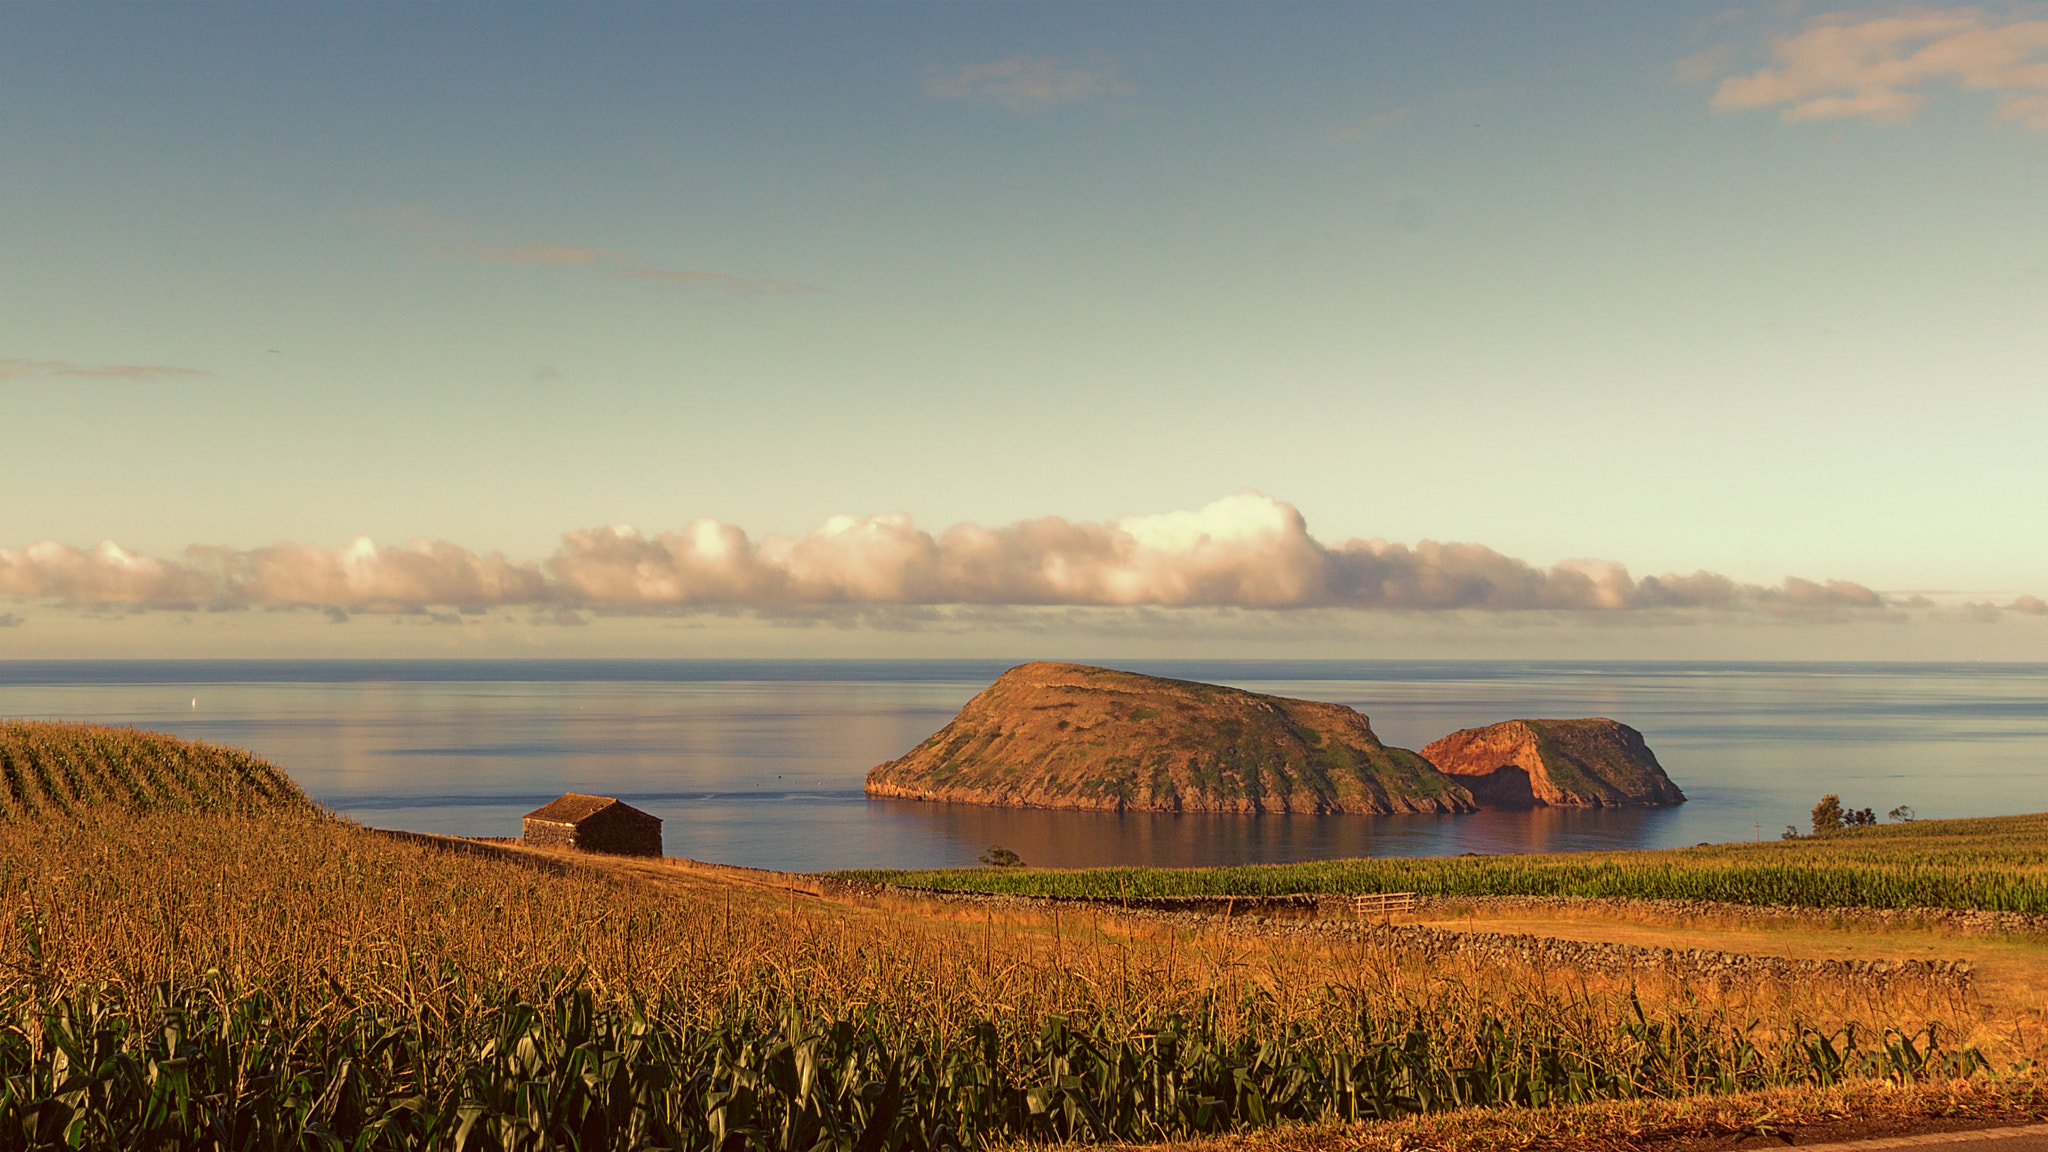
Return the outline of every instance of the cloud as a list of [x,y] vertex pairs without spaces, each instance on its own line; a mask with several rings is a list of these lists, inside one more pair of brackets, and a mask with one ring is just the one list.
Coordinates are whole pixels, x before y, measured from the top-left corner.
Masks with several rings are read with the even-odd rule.
[[547,243],[520,243],[503,245],[460,245],[438,249],[436,254],[451,262],[506,265],[589,266],[637,260],[632,254],[613,250]]
[[1424,541],[1412,547],[1380,540],[1354,540],[1332,547],[1315,540],[1295,507],[1248,491],[1193,510],[1089,524],[1050,517],[994,528],[961,523],[933,537],[901,515],[835,518],[803,538],[768,537],[756,543],[737,527],[706,519],[651,538],[627,526],[570,533],[547,567],[563,600],[601,606],[987,605],[992,606],[1222,607],[1257,609],[1343,608],[1375,610],[1620,611],[1655,609],[1746,609],[1781,615],[1883,610],[1882,596],[1858,584],[1789,579],[1779,587],[1746,586],[1712,572],[1633,579],[1621,564],[1585,559],[1542,569],[1480,545]]
[[451,220],[436,215],[421,205],[397,205],[374,210],[371,214],[373,220],[390,231],[407,234],[467,236],[474,231],[474,226],[465,222]]
[[211,372],[205,370],[164,365],[81,365],[63,361],[40,361],[16,358],[0,358],[0,381],[36,377],[72,377],[132,380],[211,376]]
[[192,604],[213,600],[218,587],[213,580],[189,567],[128,552],[109,540],[88,551],[47,540],[18,551],[0,549],[0,594],[22,597],[53,598],[76,604],[127,604],[150,605]]
[[1965,617],[1980,622],[1994,622],[2007,615],[2030,616],[2048,616],[2048,602],[2035,595],[2020,595],[2004,604],[1989,600],[1976,600],[1957,603],[1951,601],[1946,607],[1960,610]]
[[1720,75],[1726,71],[1735,54],[1735,47],[1726,43],[1713,46],[1675,62],[1674,71],[1681,84],[1702,84]]
[[26,623],[26,618],[12,613],[0,613],[0,628],[11,628],[18,627]]
[[210,574],[222,591],[217,598],[229,603],[284,607],[346,606],[370,611],[407,609],[430,605],[472,606],[539,603],[553,598],[546,582],[536,566],[515,564],[497,553],[480,556],[447,542],[416,540],[403,547],[381,547],[366,537],[331,552],[313,546],[283,543],[245,553],[221,548],[190,548],[186,555],[197,568]]
[[1410,114],[1410,108],[1401,107],[1389,111],[1375,114],[1336,129],[1329,133],[1329,138],[1334,141],[1349,142],[1366,139],[1407,118]]
[[375,218],[382,227],[401,234],[431,237],[443,241],[429,250],[436,258],[452,263],[472,265],[607,269],[608,279],[673,289],[705,288],[737,296],[777,296],[823,292],[821,288],[797,279],[747,276],[714,270],[681,270],[658,267],[643,256],[630,251],[546,241],[526,241],[491,244],[476,241],[474,224],[439,217],[418,206],[398,206],[375,212]]
[[1927,101],[1929,88],[1943,87],[1993,93],[2001,98],[2000,115],[2031,129],[2048,131],[2048,20],[1999,21],[1977,8],[1917,9],[1878,15],[1839,11],[1814,18],[1801,33],[1775,40],[1771,53],[1775,66],[1722,80],[1710,104],[1719,112],[1781,107],[1781,118],[1793,122],[1863,117],[1882,124],[1908,122]]
[[474,605],[545,602],[553,595],[537,567],[516,565],[497,554],[480,556],[445,542],[415,541],[405,547],[381,547],[362,537],[343,549],[329,551],[288,542],[246,552],[208,545],[189,548],[180,562],[140,556],[107,541],[88,551],[48,540],[18,551],[0,550],[0,595],[58,600],[75,605],[131,604],[148,606],[205,605],[216,608],[261,607],[349,608],[371,611],[396,611],[430,605]]
[[[545,564],[526,564],[426,539],[390,548],[362,538],[336,551],[288,542],[249,551],[195,546],[174,562],[137,556],[108,541],[90,552],[50,541],[0,555],[0,594],[88,605],[202,605],[322,609],[339,621],[351,612],[418,613],[429,607],[531,606],[534,620],[574,626],[587,613],[755,612],[792,620],[899,619],[933,607],[1122,609],[1146,611],[1178,609],[1554,612],[1616,615],[1706,611],[1807,619],[1872,618],[1910,606],[1854,582],[1789,578],[1774,586],[1748,585],[1711,572],[1633,578],[1621,563],[1587,559],[1540,567],[1477,544],[1354,539],[1333,545],[1315,539],[1295,507],[1248,490],[1197,509],[1092,522],[1045,517],[992,528],[965,522],[933,535],[902,514],[835,517],[803,537],[753,537],[737,526],[705,518],[651,537],[627,525],[569,532]],[[2010,611],[2048,613],[2040,600],[2022,596]]]
[[699,270],[677,270],[647,267],[630,267],[616,270],[610,275],[616,279],[674,288],[707,287],[742,296],[773,296],[818,293],[824,290],[800,280],[781,278],[752,278],[722,272]]
[[1000,61],[965,65],[951,70],[936,68],[927,71],[923,89],[929,97],[942,100],[971,99],[995,103],[1014,111],[1035,111],[1063,103],[1084,101],[1127,89],[1109,66],[1101,63],[1091,67],[1063,67],[1057,58],[1019,55]]

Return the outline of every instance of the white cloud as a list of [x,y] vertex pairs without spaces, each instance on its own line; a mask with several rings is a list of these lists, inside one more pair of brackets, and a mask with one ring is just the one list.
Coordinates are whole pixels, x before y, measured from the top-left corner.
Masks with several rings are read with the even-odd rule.
[[215,582],[186,566],[127,552],[112,541],[104,541],[90,551],[47,540],[18,551],[0,550],[0,593],[19,597],[54,598],[76,603],[186,604],[211,600],[216,589]]
[[[570,532],[545,564],[525,564],[431,540],[384,548],[365,538],[335,551],[287,542],[260,549],[192,548],[177,562],[138,556],[108,542],[89,552],[51,541],[0,553],[0,594],[81,604],[203,604],[215,607],[295,607],[405,613],[429,607],[536,606],[569,623],[576,609],[622,612],[754,609],[800,615],[845,608],[894,611],[937,606],[1296,610],[1571,612],[1616,615],[1676,610],[1707,610],[1809,618],[1883,615],[1906,606],[1857,583],[1789,578],[1775,587],[1749,585],[1709,572],[1635,579],[1615,561],[1572,560],[1544,569],[1477,544],[1354,540],[1331,546],[1314,539],[1297,508],[1254,492],[1242,492],[1197,509],[1093,523],[1048,517],[992,528],[964,522],[933,536],[901,514],[835,517],[805,536],[752,538],[739,527],[704,518],[651,537],[627,525]],[[2038,614],[2041,601],[2021,596],[2008,610]]]
[[429,605],[481,605],[540,602],[550,598],[550,590],[536,566],[516,564],[496,553],[480,556],[446,542],[416,540],[404,547],[380,547],[368,538],[359,538],[344,548],[328,552],[312,546],[284,543],[249,552],[197,548],[187,553],[213,573],[223,589],[223,601],[269,606],[344,606],[388,609]]
[[365,538],[333,552],[287,542],[247,552],[217,547],[192,547],[181,562],[135,555],[106,540],[91,552],[48,540],[18,551],[0,550],[0,594],[84,604],[108,604],[303,607],[339,606],[386,610],[432,605],[470,605],[543,602],[552,592],[536,566],[518,566],[497,555],[479,556],[445,542],[416,541],[403,548],[382,548]]
[[608,606],[938,605],[943,604],[1294,609],[1625,611],[1664,608],[1754,609],[1779,614],[1883,609],[1883,597],[1859,584],[1791,579],[1777,588],[1750,586],[1706,572],[1634,580],[1620,563],[1579,559],[1544,570],[1477,544],[1422,542],[1413,547],[1377,540],[1329,546],[1314,539],[1295,507],[1248,491],[1194,510],[1092,523],[1050,517],[994,528],[961,523],[934,537],[899,515],[836,518],[805,537],[752,540],[740,528],[707,520],[650,538],[626,527],[571,533],[548,567],[566,601]]
[[1875,15],[1851,11],[1816,16],[1801,33],[1778,39],[1772,46],[1773,66],[1723,80],[1711,101],[1714,109],[1728,111],[1780,107],[1787,122],[1861,117],[1885,124],[1908,121],[1926,104],[1929,89],[1944,87],[1997,94],[2001,116],[2033,129],[2048,131],[2048,20],[1997,20],[1978,8],[1909,10]]

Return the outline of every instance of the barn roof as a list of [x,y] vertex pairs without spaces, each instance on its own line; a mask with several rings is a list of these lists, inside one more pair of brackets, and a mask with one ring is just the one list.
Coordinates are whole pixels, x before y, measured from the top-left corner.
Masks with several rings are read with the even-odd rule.
[[546,805],[527,814],[525,818],[553,823],[578,824],[601,811],[621,803],[614,798],[574,793],[566,794]]

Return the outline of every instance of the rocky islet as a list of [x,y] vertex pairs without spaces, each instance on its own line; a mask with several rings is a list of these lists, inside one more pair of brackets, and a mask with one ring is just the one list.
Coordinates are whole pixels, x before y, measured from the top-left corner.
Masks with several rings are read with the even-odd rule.
[[[1457,733],[1418,753],[1382,744],[1364,715],[1346,706],[1069,663],[1035,662],[1012,668],[970,701],[949,724],[902,757],[871,769],[865,791],[876,796],[1014,807],[1156,811],[1392,814],[1506,808],[1672,804],[1684,800],[1635,730],[1610,720],[1518,721]],[[1448,768],[1429,754],[1448,741],[1457,742]]]

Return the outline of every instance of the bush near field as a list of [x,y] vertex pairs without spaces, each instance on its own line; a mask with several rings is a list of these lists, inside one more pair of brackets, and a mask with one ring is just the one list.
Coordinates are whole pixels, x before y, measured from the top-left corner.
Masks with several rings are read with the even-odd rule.
[[1655,851],[1483,857],[1383,858],[1211,868],[848,870],[828,874],[842,880],[1009,894],[1101,897],[1248,896],[1406,892],[1445,896],[1560,896],[1713,901],[1737,904],[1820,907],[1943,908],[2048,913],[2048,814],[1976,819],[1927,821],[1853,829],[1819,837]]

